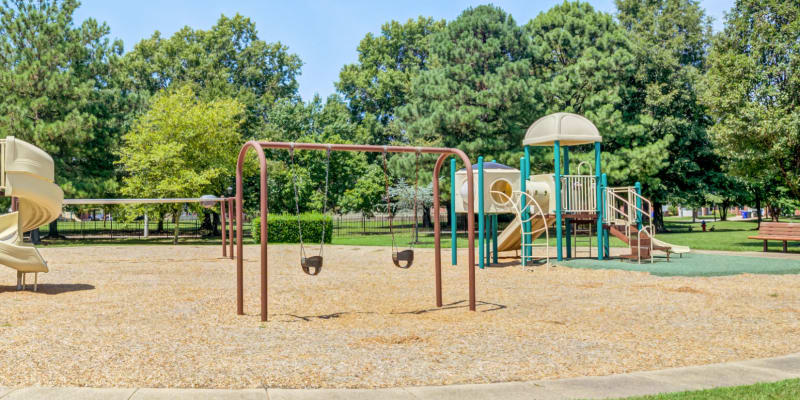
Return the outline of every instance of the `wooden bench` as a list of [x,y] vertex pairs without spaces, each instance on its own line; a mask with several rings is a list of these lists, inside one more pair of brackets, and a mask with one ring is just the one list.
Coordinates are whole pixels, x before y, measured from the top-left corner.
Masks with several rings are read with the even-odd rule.
[[783,252],[787,252],[787,241],[796,241],[800,242],[800,223],[789,223],[767,222],[762,222],[757,236],[749,236],[748,239],[763,240],[763,251],[768,252],[768,241],[772,240],[781,241],[783,242]]

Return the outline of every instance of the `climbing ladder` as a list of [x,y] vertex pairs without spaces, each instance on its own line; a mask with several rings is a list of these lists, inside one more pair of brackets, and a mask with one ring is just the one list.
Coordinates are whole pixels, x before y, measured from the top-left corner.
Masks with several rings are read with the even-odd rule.
[[593,228],[597,223],[593,221],[582,221],[584,220],[574,222],[574,228],[572,231],[573,247],[573,253],[576,258],[579,254],[579,249],[584,246],[588,258],[592,258]]
[[[528,259],[526,249],[531,248],[529,254],[533,254],[533,249],[538,248],[544,249],[544,254],[545,266],[550,267],[549,232],[549,227],[556,218],[552,215],[546,215],[544,211],[534,197],[520,191],[513,191],[511,198],[505,193],[498,191],[491,191],[491,195],[497,195],[504,199],[503,204],[512,203],[516,216],[519,221],[522,256],[522,269],[527,270],[534,265],[528,265]],[[535,239],[543,234],[544,233],[544,243],[535,244]],[[525,227],[528,223],[531,228],[528,232]],[[522,218],[526,210],[528,218]]]

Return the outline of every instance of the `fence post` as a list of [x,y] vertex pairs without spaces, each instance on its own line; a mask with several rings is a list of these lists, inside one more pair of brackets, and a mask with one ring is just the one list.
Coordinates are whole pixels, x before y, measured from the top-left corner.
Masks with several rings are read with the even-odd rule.
[[143,234],[144,238],[148,238],[149,236],[149,222],[148,215],[145,211],[144,215],[144,219],[143,217],[144,223]]

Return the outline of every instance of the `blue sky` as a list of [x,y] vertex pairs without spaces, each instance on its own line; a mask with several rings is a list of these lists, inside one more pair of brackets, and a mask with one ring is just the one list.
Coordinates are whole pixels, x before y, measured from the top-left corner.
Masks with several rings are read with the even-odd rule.
[[[486,3],[477,1],[449,1],[427,0],[389,1],[382,0],[324,1],[294,0],[290,1],[242,0],[215,1],[211,0],[146,0],[130,1],[82,0],[82,5],[76,12],[76,22],[91,17],[107,22],[111,29],[111,36],[123,40],[126,51],[132,49],[136,42],[151,35],[157,30],[167,37],[186,25],[199,29],[209,29],[222,14],[233,15],[237,12],[255,21],[261,39],[268,41],[279,41],[288,46],[290,51],[299,55],[303,61],[302,75],[298,78],[301,96],[308,101],[316,92],[325,97],[335,91],[333,84],[338,78],[338,73],[342,66],[357,61],[357,44],[369,32],[378,32],[383,23],[392,19],[402,21],[422,15],[451,21],[465,8]],[[511,14],[520,25],[563,0],[498,0],[491,2]],[[702,5],[713,19],[715,32],[721,29],[724,13],[733,6],[734,0],[701,0]],[[615,13],[614,0],[588,0],[598,10]]]

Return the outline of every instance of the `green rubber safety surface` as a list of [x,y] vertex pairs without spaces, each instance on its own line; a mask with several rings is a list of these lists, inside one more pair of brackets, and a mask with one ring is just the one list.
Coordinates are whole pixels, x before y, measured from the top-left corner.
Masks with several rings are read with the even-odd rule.
[[672,255],[668,263],[665,257],[656,257],[653,263],[642,261],[641,265],[634,261],[616,259],[608,260],[586,259],[577,259],[561,261],[555,264],[575,268],[598,269],[615,269],[647,272],[657,276],[725,276],[745,273],[760,274],[800,274],[800,260],[759,257],[719,255],[689,253],[680,258],[676,255]]

